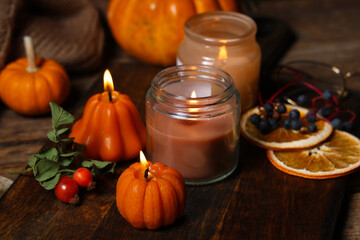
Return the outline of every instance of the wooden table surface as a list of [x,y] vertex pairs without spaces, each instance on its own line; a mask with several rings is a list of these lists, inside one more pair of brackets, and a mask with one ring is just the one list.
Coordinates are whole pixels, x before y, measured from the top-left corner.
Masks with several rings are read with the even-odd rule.
[[[165,239],[313,239],[360,239],[360,173],[356,172],[348,176],[336,179],[316,181],[291,176],[277,170],[268,162],[264,151],[242,140],[239,166],[235,173],[220,183],[202,187],[187,187],[188,195],[186,210],[184,216],[172,226],[155,231],[135,230],[118,213],[115,203],[115,184],[119,175],[130,163],[117,164],[116,173],[100,179],[96,190],[82,195],[81,205],[75,207],[60,203],[51,191],[45,191],[32,177],[21,177],[9,174],[8,170],[23,170],[29,158],[46,143],[46,133],[51,130],[50,115],[31,118],[18,115],[0,103],[0,175],[16,181],[0,200],[0,235],[8,239],[49,239],[53,238],[66,239],[142,239],[146,238]],[[345,72],[360,71],[360,29],[358,25],[358,16],[360,12],[360,2],[356,0],[321,0],[317,1],[307,0],[261,0],[260,10],[252,15],[259,21],[259,39],[264,55],[263,72],[266,72],[276,64],[296,60],[312,60],[324,62],[337,66]],[[144,120],[144,106],[145,93],[150,84],[151,78],[163,68],[141,64],[123,52],[114,43],[109,43],[113,49],[108,64],[115,80],[115,88],[131,97]],[[85,102],[90,95],[101,90],[102,69],[88,74],[70,76],[73,86],[71,95],[64,107],[78,117],[81,115]],[[360,78],[354,77],[347,80],[349,95],[344,103],[359,114]],[[289,45],[292,35],[285,31],[282,25],[275,29],[263,23],[267,18],[269,22],[279,23],[276,18],[287,24],[296,37],[293,43]],[[269,29],[279,31],[278,37],[268,33]],[[268,79],[264,78],[261,85],[265,86]],[[354,133],[359,137],[359,126]]]

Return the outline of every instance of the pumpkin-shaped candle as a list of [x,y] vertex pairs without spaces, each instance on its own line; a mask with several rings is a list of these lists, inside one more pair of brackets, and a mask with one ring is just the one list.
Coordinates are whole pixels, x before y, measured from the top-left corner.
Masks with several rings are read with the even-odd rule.
[[145,156],[140,151],[140,161],[133,164],[121,174],[118,180],[116,190],[116,201],[119,212],[130,224],[136,228],[156,229],[161,227],[170,225],[184,213],[186,202],[186,192],[184,180],[181,174],[176,170],[161,163],[153,163],[146,161]]
[[136,157],[145,144],[146,138],[146,131],[135,105],[127,95],[114,91],[113,83],[110,72],[107,69],[104,74],[104,85],[105,91],[101,93],[93,95],[86,104],[82,118],[75,123],[69,137],[75,137],[74,141],[85,145],[86,149],[84,153],[85,157],[96,159],[100,159],[104,161],[117,162],[121,160],[128,160]]

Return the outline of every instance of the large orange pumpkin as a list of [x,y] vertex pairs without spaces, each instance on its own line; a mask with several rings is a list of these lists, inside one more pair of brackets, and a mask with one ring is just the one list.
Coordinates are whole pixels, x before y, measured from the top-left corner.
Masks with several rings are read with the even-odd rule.
[[110,0],[107,12],[107,19],[112,33],[115,39],[122,48],[127,52],[145,63],[167,66],[174,64],[176,60],[177,50],[184,36],[184,24],[189,17],[197,13],[218,10],[237,11],[236,5],[234,0]]
[[117,182],[116,195],[116,201],[119,212],[130,224],[136,228],[141,228],[156,229],[162,226],[167,226],[171,224],[183,214],[186,203],[186,193],[184,180],[180,173],[174,169],[167,166],[161,163],[155,163],[147,162],[147,165],[138,162],[133,164],[121,174]]

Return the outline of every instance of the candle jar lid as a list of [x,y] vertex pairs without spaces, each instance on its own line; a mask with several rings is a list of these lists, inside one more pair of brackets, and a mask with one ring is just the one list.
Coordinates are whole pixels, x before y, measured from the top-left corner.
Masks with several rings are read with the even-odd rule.
[[160,72],[154,77],[146,98],[146,123],[148,135],[147,140],[147,153],[150,160],[154,162],[161,162],[178,170],[184,177],[187,184],[199,185],[215,182],[225,178],[232,173],[237,166],[240,110],[240,96],[234,85],[230,76],[224,71],[214,67],[199,65],[184,65],[168,68]]

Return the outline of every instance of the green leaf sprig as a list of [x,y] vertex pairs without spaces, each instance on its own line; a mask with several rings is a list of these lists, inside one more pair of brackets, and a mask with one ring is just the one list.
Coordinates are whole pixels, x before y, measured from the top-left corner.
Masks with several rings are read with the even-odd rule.
[[47,190],[54,189],[62,174],[67,175],[72,175],[80,165],[90,169],[93,176],[100,174],[104,174],[109,172],[114,173],[115,163],[88,159],[84,159],[83,154],[86,147],[84,145],[74,142],[74,138],[68,138],[66,134],[70,129],[75,120],[73,116],[55,103],[50,102],[52,121],[52,130],[47,135],[52,144],[48,147],[45,147],[28,160],[28,164],[29,168],[22,172],[9,171],[12,173],[21,173],[32,172],[35,179]]

